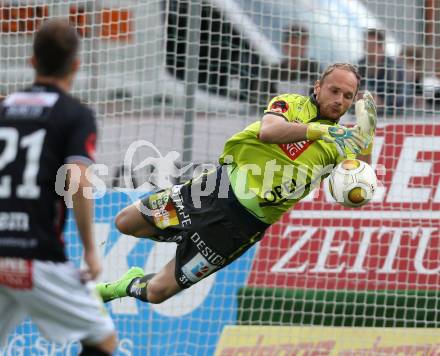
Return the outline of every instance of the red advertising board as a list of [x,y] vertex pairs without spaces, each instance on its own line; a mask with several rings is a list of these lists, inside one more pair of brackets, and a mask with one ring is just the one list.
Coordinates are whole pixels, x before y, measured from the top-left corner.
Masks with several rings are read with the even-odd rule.
[[373,202],[360,209],[345,208],[333,201],[325,186],[297,205],[267,232],[259,247],[248,282],[250,286],[317,289],[344,289],[367,290],[411,289],[428,290],[439,289],[440,282],[440,125],[421,125],[388,125],[378,130],[373,158],[373,162],[380,184]]

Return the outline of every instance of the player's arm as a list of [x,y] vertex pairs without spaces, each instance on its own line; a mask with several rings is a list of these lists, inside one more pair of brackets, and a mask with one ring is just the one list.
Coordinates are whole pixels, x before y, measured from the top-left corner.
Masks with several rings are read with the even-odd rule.
[[101,271],[101,267],[95,245],[93,230],[93,207],[94,209],[93,199],[86,198],[84,191],[85,188],[90,188],[91,184],[86,177],[85,173],[88,165],[80,163],[70,163],[79,169],[69,169],[68,172],[67,179],[68,191],[77,192],[72,195],[73,210],[80,238],[82,242],[84,250],[84,258],[89,270],[85,271],[84,279],[95,279]]
[[307,130],[308,125],[300,123],[294,123],[286,121],[286,119],[280,116],[274,114],[266,113],[263,118],[262,121],[259,134],[259,138],[262,142],[279,144],[286,143],[290,143],[302,141],[306,140]]
[[73,166],[74,170],[69,170],[70,175],[68,183],[73,185],[70,191],[77,193],[72,198],[74,213],[80,237],[83,243],[84,249],[84,259],[86,268],[82,273],[84,279],[95,279],[101,271],[101,267],[94,241],[93,230],[93,199],[88,199],[84,193],[84,189],[90,187],[91,184],[86,177],[85,173],[88,167],[94,163],[94,159],[96,147],[96,121],[92,111],[84,107],[78,110],[77,115],[66,123],[66,153],[65,162]]
[[86,178],[85,174],[87,167],[85,164],[77,163],[71,163],[70,165],[74,166],[73,168],[68,170],[67,181],[68,191],[77,191],[72,195],[73,209],[79,234],[85,250],[93,250],[94,246],[92,230],[93,212],[93,200],[85,198],[84,189],[90,187],[90,184]]
[[358,128],[346,128],[342,126],[334,126],[321,124],[316,122],[312,123],[304,123],[294,122],[293,118],[296,115],[294,102],[295,98],[290,102],[285,95],[281,95],[272,99],[262,119],[259,134],[259,139],[265,143],[280,144],[298,142],[307,140],[312,141],[319,140],[323,140],[327,142],[334,143],[340,156],[346,157],[346,148],[354,154],[358,154],[360,150],[366,147],[364,137],[361,136]]
[[323,140],[327,142],[334,143],[340,156],[346,157],[345,147],[355,154],[359,154],[366,145],[365,138],[360,132],[358,128],[346,128],[342,126],[333,126],[316,123],[305,124],[301,123],[289,122],[284,118],[275,114],[266,114],[263,118],[259,134],[259,139],[266,143],[273,143],[277,144],[297,142],[307,140],[313,141],[318,140]]

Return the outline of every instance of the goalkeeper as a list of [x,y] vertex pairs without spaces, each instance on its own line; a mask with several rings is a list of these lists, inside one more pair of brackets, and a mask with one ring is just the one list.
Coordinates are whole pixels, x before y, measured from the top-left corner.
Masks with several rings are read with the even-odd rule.
[[[226,141],[219,168],[186,183],[153,194],[122,210],[116,218],[116,225],[122,233],[139,237],[148,237],[157,241],[178,243],[176,254],[157,274],[147,274],[139,267],[130,268],[118,281],[98,284],[97,289],[104,301],[129,296],[151,303],[160,303],[231,263],[262,238],[265,230],[295,204],[310,193],[331,171],[334,166],[343,159],[356,157],[370,163],[373,137],[376,125],[376,107],[372,96],[367,92],[356,104],[357,125],[350,129],[338,124],[339,120],[353,104],[359,88],[360,78],[356,67],[342,62],[328,66],[314,86],[314,94],[309,97],[295,94],[280,95],[271,100],[261,120],[250,125]],[[207,194],[208,187],[215,187]]]

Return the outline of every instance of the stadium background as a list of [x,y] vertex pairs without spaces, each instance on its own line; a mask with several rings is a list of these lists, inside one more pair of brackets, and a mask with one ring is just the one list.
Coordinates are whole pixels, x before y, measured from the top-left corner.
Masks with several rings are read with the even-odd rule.
[[[334,61],[356,62],[363,54],[362,33],[368,27],[385,29],[387,34],[387,53],[397,58],[402,47],[416,45],[423,49],[423,93],[420,106],[407,108],[399,113],[381,115],[373,162],[382,183],[374,202],[361,210],[346,210],[332,203],[325,186],[298,206],[270,230],[258,248],[253,249],[238,261],[189,290],[158,306],[142,304],[130,299],[113,302],[107,306],[116,323],[120,339],[118,355],[196,355],[311,354],[435,354],[439,348],[438,314],[440,171],[440,129],[435,102],[437,85],[438,5],[436,1],[284,0],[232,0],[64,1],[1,1],[0,6],[0,94],[7,94],[32,82],[32,71],[27,63],[33,32],[44,17],[68,16],[83,37],[82,67],[73,92],[96,111],[100,129],[98,161],[108,167],[98,172],[102,183],[96,194],[95,230],[104,261],[104,280],[116,278],[130,266],[141,265],[148,271],[157,270],[172,256],[174,246],[119,236],[113,225],[114,215],[133,199],[149,190],[164,177],[159,168],[164,168],[174,182],[178,180],[179,169],[192,161],[195,167],[216,161],[226,138],[259,117],[269,94],[264,86],[266,69],[282,62],[281,33],[284,26],[294,23],[306,25],[310,33],[309,56],[328,64]],[[0,355],[56,355],[75,354],[78,345],[55,345],[45,341],[30,321],[19,326]],[[65,234],[69,254],[78,266],[81,262],[81,252],[73,223],[70,219]],[[342,119],[348,123],[354,121],[350,112]],[[128,151],[134,159],[126,161]]]

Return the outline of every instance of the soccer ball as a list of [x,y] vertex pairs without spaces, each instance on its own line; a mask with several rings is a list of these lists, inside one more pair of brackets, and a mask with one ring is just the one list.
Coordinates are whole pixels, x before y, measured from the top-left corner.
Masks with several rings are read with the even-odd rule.
[[338,164],[331,173],[329,179],[329,189],[331,194],[336,201],[346,207],[359,207],[364,205],[371,200],[377,187],[377,178],[374,171],[371,166],[364,162],[356,159],[347,159]]

